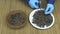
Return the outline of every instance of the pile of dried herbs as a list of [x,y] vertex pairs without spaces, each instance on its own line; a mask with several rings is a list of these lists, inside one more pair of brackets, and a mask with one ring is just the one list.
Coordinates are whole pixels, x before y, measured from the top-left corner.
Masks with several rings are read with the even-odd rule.
[[23,24],[25,20],[25,18],[23,17],[24,16],[19,13],[15,13],[17,14],[13,14],[10,16],[10,20],[9,20],[11,25],[17,26]]
[[50,26],[53,20],[52,16],[50,14],[46,15],[48,14],[44,14],[44,10],[40,10],[42,11],[37,11],[33,16],[33,23],[40,27],[44,27],[46,24],[47,27]]

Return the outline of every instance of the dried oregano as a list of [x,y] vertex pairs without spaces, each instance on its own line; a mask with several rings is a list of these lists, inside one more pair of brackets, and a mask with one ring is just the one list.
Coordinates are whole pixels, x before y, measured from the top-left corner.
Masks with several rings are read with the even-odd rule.
[[46,26],[50,26],[53,20],[52,16],[49,14],[44,14],[44,10],[40,10],[42,11],[37,11],[33,16],[33,23],[41,27],[44,27],[46,24]]

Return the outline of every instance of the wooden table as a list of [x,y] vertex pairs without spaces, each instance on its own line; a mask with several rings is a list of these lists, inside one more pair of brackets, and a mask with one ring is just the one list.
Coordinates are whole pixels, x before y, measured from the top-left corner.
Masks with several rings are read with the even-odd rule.
[[60,0],[56,0],[55,5],[55,9],[53,15],[54,13],[55,18],[55,22],[54,26],[46,30],[40,30],[36,29],[33,27],[32,26],[29,22],[28,20],[26,26],[20,29],[15,29],[17,30],[13,29],[9,29],[11,28],[7,27],[6,22],[6,17],[10,11],[17,10],[21,10],[25,11],[25,12],[28,16],[29,14],[33,9],[32,9],[21,0],[0,0],[0,34],[60,34]]

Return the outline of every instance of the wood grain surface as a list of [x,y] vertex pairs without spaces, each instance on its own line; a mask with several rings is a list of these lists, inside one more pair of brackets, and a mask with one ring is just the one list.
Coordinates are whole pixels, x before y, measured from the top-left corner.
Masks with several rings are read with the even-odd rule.
[[6,17],[10,11],[17,10],[21,10],[25,11],[25,12],[28,16],[33,9],[31,9],[27,4],[26,5],[24,1],[20,0],[0,0],[0,34],[60,34],[60,0],[56,0],[55,5],[55,9],[53,13],[55,17],[55,24],[50,28],[46,30],[39,30],[33,27],[32,26],[29,22],[28,20],[26,26],[20,29],[10,29],[6,24]]

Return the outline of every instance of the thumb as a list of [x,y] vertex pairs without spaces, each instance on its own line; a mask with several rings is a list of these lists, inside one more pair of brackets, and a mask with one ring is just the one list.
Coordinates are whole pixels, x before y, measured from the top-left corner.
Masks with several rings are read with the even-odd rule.
[[48,5],[45,11],[45,14],[48,14],[49,7]]

